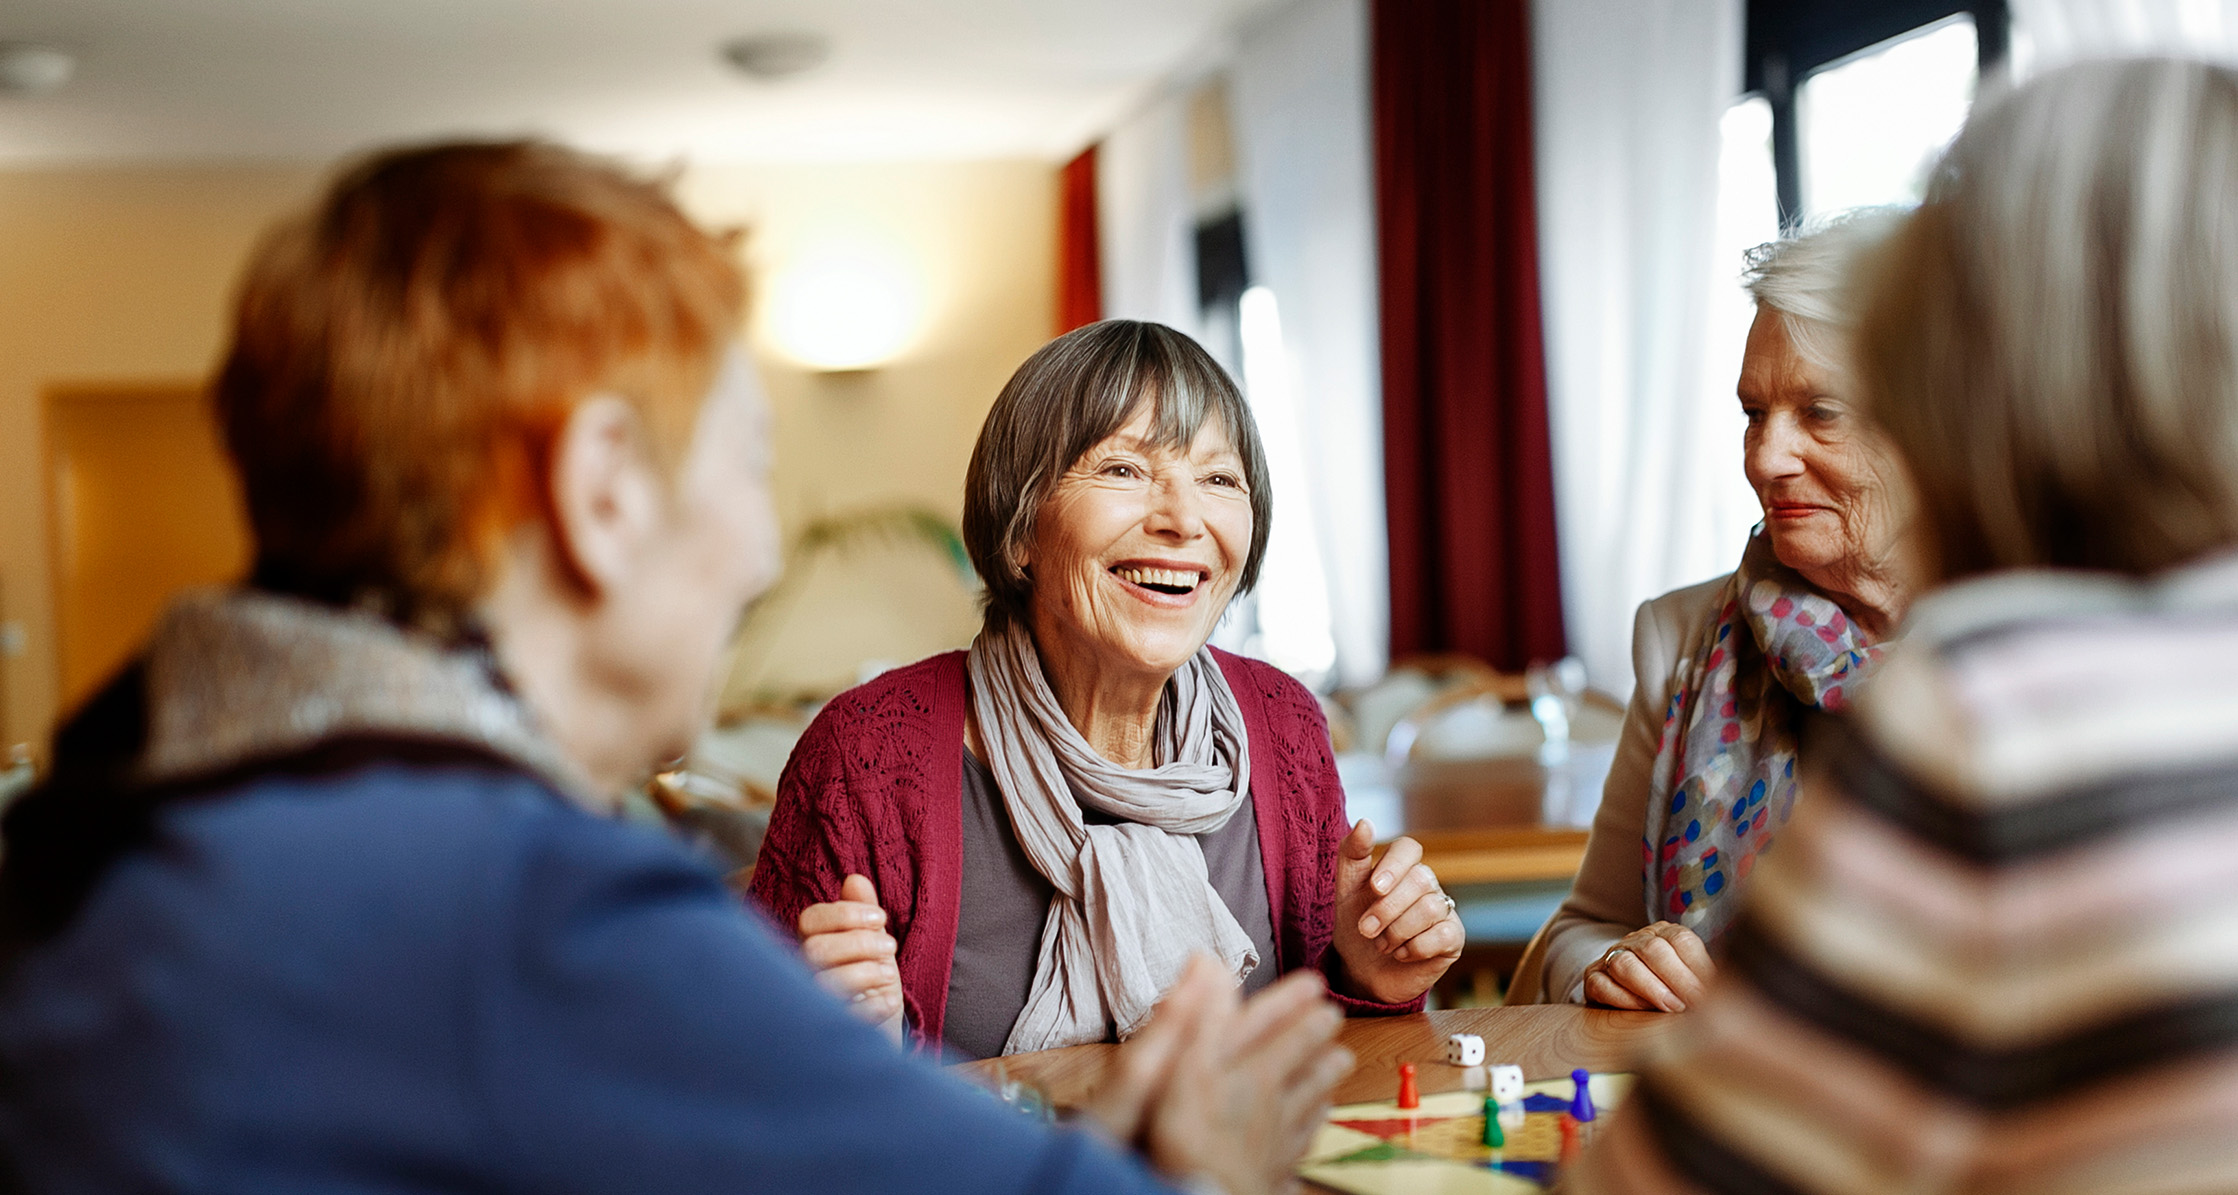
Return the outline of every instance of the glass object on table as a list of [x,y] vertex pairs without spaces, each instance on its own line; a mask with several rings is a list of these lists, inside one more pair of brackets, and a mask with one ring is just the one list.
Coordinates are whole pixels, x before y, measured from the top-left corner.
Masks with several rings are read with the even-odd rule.
[[1605,776],[1606,767],[1579,767],[1581,762],[1572,744],[1583,706],[1588,680],[1583,662],[1572,655],[1550,665],[1533,664],[1526,677],[1530,713],[1543,729],[1544,739],[1537,756],[1544,771],[1542,821],[1549,825],[1575,825],[1590,821],[1592,807],[1597,806],[1599,779]]
[[1030,1119],[1045,1123],[1053,1121],[1056,1117],[1055,1106],[1044,1091],[1035,1085],[1011,1077],[1005,1064],[998,1059],[993,1066],[993,1080],[996,1097],[1006,1106]]

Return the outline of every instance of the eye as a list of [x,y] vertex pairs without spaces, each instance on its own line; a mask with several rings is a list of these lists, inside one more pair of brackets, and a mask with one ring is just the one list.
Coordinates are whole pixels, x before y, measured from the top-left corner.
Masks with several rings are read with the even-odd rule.
[[1113,461],[1105,464],[1099,471],[1100,475],[1124,479],[1132,479],[1141,476],[1141,472],[1133,463],[1122,461]]
[[1816,402],[1807,409],[1807,416],[1815,423],[1826,425],[1838,423],[1844,416],[1843,408],[1835,404],[1824,402]]
[[1742,409],[1748,426],[1754,428],[1760,425],[1766,417],[1765,409],[1759,406],[1744,405]]
[[1239,490],[1244,488],[1241,479],[1233,473],[1225,472],[1217,472],[1206,477],[1206,484],[1216,486],[1222,486]]

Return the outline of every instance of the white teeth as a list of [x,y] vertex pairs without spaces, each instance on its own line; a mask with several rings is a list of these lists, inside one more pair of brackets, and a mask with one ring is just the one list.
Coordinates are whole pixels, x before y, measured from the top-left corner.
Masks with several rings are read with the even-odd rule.
[[1201,580],[1201,574],[1193,570],[1181,570],[1135,567],[1122,567],[1112,571],[1120,578],[1138,585],[1163,587],[1184,590],[1193,590]]

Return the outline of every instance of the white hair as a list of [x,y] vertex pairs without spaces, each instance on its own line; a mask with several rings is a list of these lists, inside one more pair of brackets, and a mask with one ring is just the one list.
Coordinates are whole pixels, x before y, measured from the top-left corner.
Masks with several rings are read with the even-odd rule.
[[1858,208],[1820,221],[1809,228],[1748,250],[1743,285],[1761,308],[1778,312],[1784,319],[1791,342],[1804,358],[1825,369],[1846,373],[1849,357],[1842,342],[1857,320],[1854,280],[1862,261],[1901,226],[1908,212],[1897,207]]

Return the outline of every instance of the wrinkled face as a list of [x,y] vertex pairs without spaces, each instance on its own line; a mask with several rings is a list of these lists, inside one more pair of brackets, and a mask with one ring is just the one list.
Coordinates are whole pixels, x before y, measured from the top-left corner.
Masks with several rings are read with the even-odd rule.
[[646,550],[636,577],[615,596],[611,619],[625,650],[602,653],[617,666],[634,669],[650,759],[672,759],[683,754],[707,721],[726,646],[747,603],[774,582],[780,565],[780,537],[769,490],[769,413],[758,375],[746,354],[734,348],[700,412],[692,441],[673,481],[667,514]]
[[1826,370],[1806,359],[1794,346],[1782,315],[1760,307],[1749,334],[1737,392],[1748,423],[1744,441],[1746,475],[1762,506],[1766,530],[1777,558],[1815,583],[1850,570],[1882,568],[1895,549],[1901,522],[1896,509],[1899,484],[1893,454]]
[[1217,421],[1208,422],[1185,452],[1154,447],[1149,441],[1153,418],[1147,406],[1131,422],[1084,453],[1060,478],[1039,511],[1025,564],[1031,579],[1030,621],[1046,660],[1094,656],[1100,666],[1168,677],[1205,644],[1238,586],[1251,546],[1254,519],[1242,459]]

